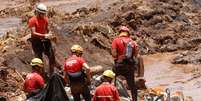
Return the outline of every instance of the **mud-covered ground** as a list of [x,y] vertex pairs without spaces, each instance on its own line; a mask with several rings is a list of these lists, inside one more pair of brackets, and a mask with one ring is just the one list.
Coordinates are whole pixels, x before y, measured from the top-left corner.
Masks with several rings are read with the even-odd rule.
[[[151,82],[157,82],[153,85],[158,85],[163,84],[161,80],[157,81],[157,78],[163,78],[164,75],[156,75],[158,70],[158,69],[164,72],[169,69],[171,70],[175,70],[169,78],[163,80],[175,82],[175,76],[181,76],[181,78],[194,77],[187,74],[195,74],[200,78],[200,70],[192,71],[195,65],[187,66],[190,64],[195,64],[199,65],[201,62],[200,57],[201,29],[200,24],[201,20],[200,9],[200,4],[199,0],[86,0],[40,0],[47,5],[49,10],[48,15],[50,22],[51,31],[56,35],[57,40],[54,40],[54,44],[56,51],[56,57],[60,64],[63,64],[64,60],[69,54],[69,49],[73,44],[78,43],[82,45],[85,51],[84,57],[85,57],[90,66],[97,65],[101,65],[106,68],[111,68],[113,61],[110,52],[110,45],[112,40],[117,34],[117,28],[121,25],[127,25],[131,30],[133,39],[137,41],[139,45],[141,53],[147,61],[145,63],[145,77],[147,80],[147,85],[152,87]],[[15,69],[20,72],[25,72],[30,71],[29,63],[33,56],[30,46],[26,41],[28,37],[29,31],[26,30],[28,18],[35,14],[33,12],[34,5],[37,0],[0,0],[0,33],[2,37],[0,43],[0,57],[4,59],[1,65]],[[197,101],[201,100],[196,94],[199,94],[201,90],[200,87],[200,79],[191,79],[193,82],[187,80],[185,86],[189,86],[196,87],[194,89],[200,89],[195,95],[194,90],[182,89],[187,92],[186,94],[192,96]],[[167,64],[162,63],[164,70],[160,68],[160,64],[155,63],[154,61],[163,61],[166,56],[162,54],[162,57],[156,57],[148,54],[162,53],[164,52],[174,52],[173,56],[168,59]],[[187,73],[176,69],[180,68],[188,68],[192,70]],[[152,79],[148,77],[153,70],[154,75]],[[180,67],[172,64],[189,64]],[[136,32],[141,35],[136,36]],[[152,61],[148,59],[154,57]],[[165,86],[173,85],[171,83]],[[153,63],[152,67],[148,67]]]

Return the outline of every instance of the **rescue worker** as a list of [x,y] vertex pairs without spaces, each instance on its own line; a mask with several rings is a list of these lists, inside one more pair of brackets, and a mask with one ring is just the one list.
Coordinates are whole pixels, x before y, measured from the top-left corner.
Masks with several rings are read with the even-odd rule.
[[102,77],[103,83],[101,85],[96,88],[92,101],[120,101],[120,97],[118,91],[115,86],[111,84],[115,76],[115,73],[114,72],[110,70],[105,70],[107,71],[104,71],[102,75],[103,75],[103,79]]
[[44,87],[45,82],[44,81],[43,76],[42,78],[41,73],[44,67],[42,60],[38,58],[34,58],[34,60],[33,58],[30,65],[32,66],[32,72],[28,74],[27,75],[25,79],[24,86],[24,90],[27,94],[27,98],[29,98],[39,93]]
[[53,35],[49,33],[48,22],[48,17],[46,15],[47,11],[47,7],[44,4],[40,3],[36,6],[35,14],[37,14],[31,18],[28,22],[28,26],[31,32],[31,39],[30,39],[32,46],[33,52],[34,50],[35,57],[42,59],[43,55],[43,53],[48,56],[49,62],[49,70],[50,76],[54,71],[54,66],[58,68],[59,69],[61,69],[58,63],[56,62],[54,53],[50,39],[52,36]]
[[75,101],[81,101],[80,96],[81,94],[85,100],[86,101],[91,101],[91,97],[89,87],[88,89],[88,85],[90,85],[90,78],[91,80],[90,73],[90,69],[86,62],[85,61],[82,57],[83,52],[83,48],[79,45],[74,45],[71,47],[71,51],[72,55],[65,61],[64,68],[64,78],[70,85],[71,90],[74,100]]
[[[125,26],[121,26],[119,32],[119,36],[113,40],[112,45],[112,55],[114,59],[115,64],[114,68],[113,68],[117,76],[121,75],[125,77],[130,90],[131,90],[132,97],[133,101],[137,101],[137,90],[134,79],[135,65],[136,65],[135,60],[134,58],[137,57],[138,53],[137,45],[135,41],[132,40],[130,36],[130,32],[128,28]],[[126,50],[128,43],[131,43],[132,47],[132,54],[131,52],[132,57],[128,59],[126,57]]]

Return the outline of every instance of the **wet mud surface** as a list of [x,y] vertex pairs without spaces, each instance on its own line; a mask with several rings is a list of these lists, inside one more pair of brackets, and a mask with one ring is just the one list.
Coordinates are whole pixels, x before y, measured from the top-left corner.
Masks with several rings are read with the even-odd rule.
[[0,36],[1,36],[7,32],[15,29],[19,28],[21,23],[21,19],[19,18],[13,17],[9,17],[11,18],[0,18],[0,27],[1,25],[0,30]]
[[190,96],[192,97],[194,101],[198,101],[201,99],[200,95],[201,91],[201,86],[200,82],[201,80],[200,76],[201,76],[200,66],[198,65],[191,65],[193,64],[185,65],[175,65],[171,63],[171,59],[174,58],[176,53],[164,53],[160,54],[148,55],[143,57],[145,60],[145,77],[147,81],[146,86],[147,84],[148,88],[158,86],[165,86],[163,87],[168,88],[172,91],[171,92],[177,91],[181,91],[183,92],[185,96]]

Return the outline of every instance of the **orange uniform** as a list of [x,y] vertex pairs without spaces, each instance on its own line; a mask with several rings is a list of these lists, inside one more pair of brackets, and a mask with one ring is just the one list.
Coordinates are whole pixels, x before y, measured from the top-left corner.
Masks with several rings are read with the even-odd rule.
[[[34,16],[29,20],[28,25],[29,28],[35,27],[35,31],[38,33],[43,34],[45,34],[48,26],[48,18],[47,17],[41,18],[36,17],[38,16]],[[33,37],[37,37],[39,36],[35,36]]]
[[108,82],[103,82],[101,85],[96,88],[93,99],[92,101],[120,101],[118,90],[117,91],[116,87]]
[[29,93],[31,93],[35,90],[43,88],[45,83],[44,80],[41,75],[34,71],[33,72],[28,74],[26,77],[24,85],[24,90]]
[[118,37],[113,40],[112,45],[112,49],[116,49],[118,52],[116,59],[119,59],[124,56],[125,50],[126,46],[125,48],[124,42],[127,43],[130,41],[132,41],[132,43],[134,44],[132,44],[135,51],[136,51],[137,47],[137,45],[134,41],[133,42],[130,37],[126,36],[121,36],[123,37]]
[[85,60],[81,57],[77,57],[76,55],[72,55],[69,59],[67,59],[66,63],[65,61],[64,70],[66,72],[73,73],[80,72],[82,69],[83,65],[85,62]]

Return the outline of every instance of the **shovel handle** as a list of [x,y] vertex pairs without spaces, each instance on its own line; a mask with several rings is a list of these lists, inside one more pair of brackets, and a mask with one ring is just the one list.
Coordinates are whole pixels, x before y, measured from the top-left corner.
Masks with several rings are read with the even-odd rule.
[[23,82],[25,81],[21,74],[14,68],[14,72],[16,72],[19,77],[20,77]]

